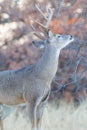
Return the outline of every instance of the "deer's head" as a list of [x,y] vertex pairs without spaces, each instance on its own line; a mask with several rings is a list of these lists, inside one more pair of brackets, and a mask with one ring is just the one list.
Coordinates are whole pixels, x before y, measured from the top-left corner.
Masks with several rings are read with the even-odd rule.
[[35,41],[33,42],[35,46],[39,48],[43,48],[47,46],[51,46],[50,45],[57,48],[57,49],[61,49],[68,45],[70,43],[74,41],[74,37],[71,35],[67,35],[53,34],[50,30],[48,33],[48,36],[45,40],[41,41]]
[[51,8],[47,9],[47,14],[48,12],[47,18],[44,14],[36,4],[37,11],[38,10],[39,11],[47,22],[46,21],[46,25],[44,25],[35,20],[33,20],[43,28],[46,30],[46,36],[44,37],[39,33],[41,32],[36,31],[36,30],[32,25],[32,27],[35,32],[34,34],[41,39],[44,39],[41,41],[35,41],[33,42],[35,46],[39,48],[43,48],[47,46],[52,46],[57,48],[58,49],[62,49],[63,48],[73,41],[74,41],[74,37],[70,35],[68,35],[60,34],[62,35],[58,34],[54,34],[50,31],[49,27],[53,14],[53,10]]

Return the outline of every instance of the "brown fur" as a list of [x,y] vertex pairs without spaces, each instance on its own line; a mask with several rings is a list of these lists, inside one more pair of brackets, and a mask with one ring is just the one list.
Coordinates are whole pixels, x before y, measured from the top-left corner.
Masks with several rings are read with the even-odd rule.
[[[43,110],[49,96],[50,87],[52,80],[54,77],[56,73],[58,65],[58,59],[60,52],[60,50],[74,40],[70,40],[71,36],[67,35],[61,35],[61,38],[58,38],[58,35],[55,35],[50,32],[49,37],[49,43],[46,44],[45,47],[43,54],[43,55],[39,61],[36,64],[28,66],[18,70],[11,70],[0,72],[0,103],[2,104],[13,105],[17,105],[22,103],[26,103],[28,108],[30,119],[32,125],[32,129],[35,130],[39,130],[40,122],[42,116]],[[62,38],[62,43],[61,41]],[[45,96],[48,95],[47,97]]]

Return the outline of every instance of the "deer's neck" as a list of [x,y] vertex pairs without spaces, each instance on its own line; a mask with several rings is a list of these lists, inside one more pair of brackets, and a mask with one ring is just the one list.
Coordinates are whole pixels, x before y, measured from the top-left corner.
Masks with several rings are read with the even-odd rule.
[[52,80],[56,73],[58,65],[58,61],[60,50],[58,50],[58,49],[54,47],[54,48],[51,46],[47,46],[44,51],[43,55],[39,61],[36,65],[36,71],[39,75],[41,79],[42,78],[46,80],[52,81]]

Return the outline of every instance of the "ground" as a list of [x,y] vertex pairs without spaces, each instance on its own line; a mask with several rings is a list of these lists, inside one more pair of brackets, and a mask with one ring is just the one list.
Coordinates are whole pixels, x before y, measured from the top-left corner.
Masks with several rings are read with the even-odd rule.
[[[75,107],[73,103],[66,104],[66,103],[62,101],[59,106],[59,103],[55,105],[55,103],[48,104],[46,107],[43,115],[42,124],[41,130],[49,130],[47,129],[52,130],[87,130],[87,115],[86,117],[87,109],[87,101],[84,101],[81,105],[77,107],[76,105]],[[4,130],[28,130],[30,129],[30,125],[29,120],[27,117],[27,115],[23,112],[18,114],[20,115],[18,117],[15,121],[15,111],[13,111],[11,115],[4,120]]]

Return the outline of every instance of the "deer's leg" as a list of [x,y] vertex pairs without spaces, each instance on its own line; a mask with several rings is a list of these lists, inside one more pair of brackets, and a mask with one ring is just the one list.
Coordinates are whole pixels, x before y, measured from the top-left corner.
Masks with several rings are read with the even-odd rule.
[[16,121],[19,116],[19,112],[21,112],[21,113],[25,111],[26,109],[26,104],[20,104],[22,105],[18,105],[16,109],[15,114],[14,120]]
[[3,110],[1,104],[0,106],[0,124],[1,130],[3,130],[3,122],[2,118]]
[[50,92],[47,92],[49,93],[45,96],[47,97],[44,97],[44,98],[39,105],[37,111],[37,123],[36,121],[37,125],[38,130],[40,130],[41,125],[41,121],[43,113],[43,111],[47,103],[49,96]]
[[16,121],[19,115],[19,110],[20,112],[19,106],[18,106],[15,112],[14,119],[14,121]]
[[37,126],[37,130],[40,130],[41,125],[41,121],[43,113],[43,111],[46,105],[46,102],[41,102],[39,106],[38,105],[37,114],[37,123],[36,121]]
[[29,105],[28,103],[28,107],[29,117],[30,121],[32,130],[36,129],[33,127],[35,127],[34,124],[35,124],[34,119],[34,104],[30,103]]
[[0,118],[0,124],[1,130],[3,130],[3,121],[1,117]]
[[[38,120],[38,116],[37,112],[38,114],[38,109],[40,105],[41,101],[41,98],[37,99],[39,100],[33,101],[32,102],[28,104],[29,118],[30,118],[31,126],[32,130],[38,130],[38,125],[37,124]],[[42,105],[41,104],[41,106],[42,106]],[[40,108],[41,108],[41,107],[40,106]]]
[[32,130],[37,130],[36,121],[36,117],[37,119],[36,115],[37,107],[36,102],[32,101],[34,102],[29,103],[28,106],[29,116],[31,124],[31,126]]

